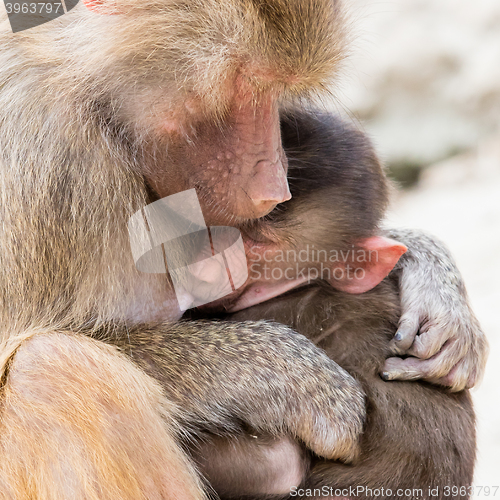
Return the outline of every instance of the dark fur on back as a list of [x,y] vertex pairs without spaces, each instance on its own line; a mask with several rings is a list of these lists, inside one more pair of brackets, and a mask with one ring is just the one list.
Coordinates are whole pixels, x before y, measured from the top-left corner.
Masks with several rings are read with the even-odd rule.
[[[470,394],[466,391],[452,394],[445,389],[422,382],[384,382],[379,375],[388,352],[388,342],[394,334],[399,316],[399,304],[396,283],[387,278],[378,287],[362,295],[348,295],[321,284],[314,284],[231,316],[233,320],[268,319],[289,325],[312,340],[362,384],[367,396],[367,420],[361,443],[361,455],[354,465],[315,459],[306,484],[307,488],[335,487],[344,488],[363,486],[375,490],[383,488],[392,490],[393,495],[381,495],[376,498],[448,498],[467,498],[470,492],[468,487],[472,484],[475,455],[475,421]],[[444,492],[447,486],[467,486],[465,497]],[[396,494],[397,488],[422,490],[422,494]],[[438,496],[431,496],[428,489],[439,487]],[[355,497],[362,499],[376,496],[364,493]]]

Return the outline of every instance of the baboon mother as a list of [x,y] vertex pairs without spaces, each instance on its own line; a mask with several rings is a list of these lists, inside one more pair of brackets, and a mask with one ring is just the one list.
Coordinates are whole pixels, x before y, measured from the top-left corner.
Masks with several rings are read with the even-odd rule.
[[[338,0],[138,0],[87,1],[59,19],[14,35],[3,12],[0,23],[0,284],[1,352],[0,497],[17,500],[202,498],[204,489],[175,437],[204,429],[220,433],[238,433],[245,425],[269,433],[291,432],[320,456],[347,460],[353,455],[364,412],[362,395],[355,381],[305,339],[286,328],[247,322],[229,332],[223,323],[178,323],[178,306],[166,276],[139,274],[130,255],[127,227],[128,217],[154,200],[195,187],[208,225],[239,227],[245,236],[251,224],[290,197],[287,181],[287,161],[280,142],[279,111],[305,105],[329,85],[344,54],[344,23]],[[485,350],[481,334],[471,326],[468,306],[454,282],[443,280],[431,251],[410,250],[400,284],[404,311],[399,347],[409,347],[423,317],[436,325],[420,334],[420,355],[434,360],[418,362],[392,358],[393,377],[421,377],[459,389],[472,384],[480,374]],[[133,326],[153,337],[156,331],[170,339],[164,350],[171,383],[161,389],[156,382],[105,341]],[[287,369],[276,369],[278,359],[288,359]],[[239,375],[253,381],[241,385]],[[313,379],[314,387],[301,383]]]

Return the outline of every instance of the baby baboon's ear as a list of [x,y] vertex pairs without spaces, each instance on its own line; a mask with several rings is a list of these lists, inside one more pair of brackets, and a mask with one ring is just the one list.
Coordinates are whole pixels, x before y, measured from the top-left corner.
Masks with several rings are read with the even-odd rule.
[[396,241],[385,237],[375,236],[363,240],[358,242],[355,249],[347,252],[347,257],[333,267],[330,282],[333,287],[345,292],[355,294],[363,293],[370,290],[380,283],[392,270],[395,266],[400,258],[407,250],[406,246]]

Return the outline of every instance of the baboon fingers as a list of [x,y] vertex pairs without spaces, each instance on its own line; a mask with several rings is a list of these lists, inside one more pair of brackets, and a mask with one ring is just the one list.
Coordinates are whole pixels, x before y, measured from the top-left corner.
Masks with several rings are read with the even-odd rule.
[[452,335],[452,330],[443,327],[439,325],[432,326],[425,330],[415,337],[415,339],[407,354],[422,359],[429,359],[440,351]]
[[409,357],[405,359],[395,357],[387,359],[384,365],[382,377],[386,380],[415,380],[422,379],[435,384],[449,374],[460,359],[461,351],[459,344],[455,341],[451,340],[446,343],[438,353],[428,359],[422,359],[414,357]]
[[411,314],[407,314],[401,318],[399,325],[398,330],[390,343],[390,352],[395,355],[400,355],[405,353],[412,345],[418,332],[419,326],[419,320],[418,316]]

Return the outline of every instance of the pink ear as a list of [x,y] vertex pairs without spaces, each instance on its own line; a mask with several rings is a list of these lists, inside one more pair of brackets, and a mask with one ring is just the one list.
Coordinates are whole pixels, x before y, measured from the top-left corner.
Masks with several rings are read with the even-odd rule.
[[376,236],[365,239],[359,242],[354,249],[343,255],[342,262],[338,265],[333,267],[330,282],[334,287],[342,291],[353,294],[360,294],[372,289],[382,281],[390,272],[395,266],[402,254],[407,251],[407,247],[397,241],[383,237]]

